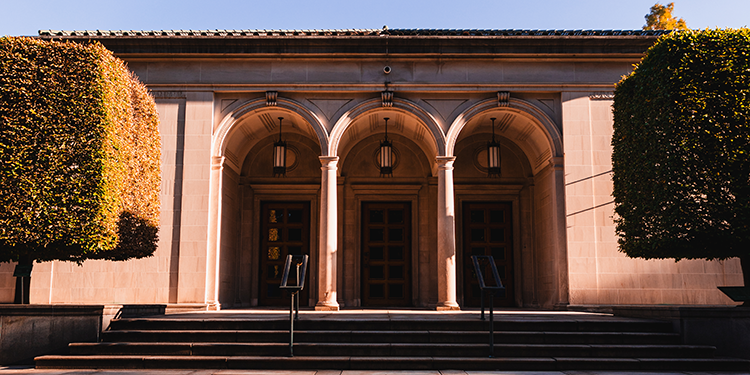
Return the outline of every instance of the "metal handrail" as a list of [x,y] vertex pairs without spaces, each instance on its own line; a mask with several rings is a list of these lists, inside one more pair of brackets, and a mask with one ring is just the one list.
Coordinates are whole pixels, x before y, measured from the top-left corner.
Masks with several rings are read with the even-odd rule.
[[[492,256],[485,256],[473,255],[472,260],[474,268],[479,284],[481,291],[481,320],[485,320],[484,313],[484,296],[485,292],[489,292],[490,317],[489,328],[490,333],[489,337],[490,357],[494,357],[494,320],[493,315],[494,299],[494,295],[498,292],[505,289],[502,283],[493,258]],[[494,281],[494,285],[486,285],[479,260],[488,263],[491,269]]]
[[[295,255],[289,254],[286,259],[285,265],[280,286],[278,288],[288,290],[291,292],[290,315],[290,336],[289,343],[290,357],[293,357],[294,320],[299,319],[299,292],[304,289],[305,280],[308,262],[308,255]],[[292,265],[295,265],[296,279],[297,285],[288,285],[289,277]]]

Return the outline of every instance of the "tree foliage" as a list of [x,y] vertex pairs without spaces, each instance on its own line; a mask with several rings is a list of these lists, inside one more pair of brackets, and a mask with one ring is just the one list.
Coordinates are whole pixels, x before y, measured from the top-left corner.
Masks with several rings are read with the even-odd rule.
[[152,255],[156,247],[159,215],[160,143],[155,105],[147,90],[127,69],[124,63],[99,44],[86,45],[7,37],[0,40],[0,183],[0,262],[16,261],[21,257],[42,260],[128,259]]
[[672,2],[665,6],[657,3],[650,8],[650,13],[645,16],[646,23],[643,27],[644,30],[688,30],[685,21],[681,18],[678,19],[672,15],[674,8],[674,3]]
[[613,170],[616,225],[621,250],[631,257],[651,258],[722,259],[733,257],[747,258],[750,253],[750,29],[735,30],[710,30],[673,33],[663,36],[651,47],[632,73],[617,84],[614,99]]

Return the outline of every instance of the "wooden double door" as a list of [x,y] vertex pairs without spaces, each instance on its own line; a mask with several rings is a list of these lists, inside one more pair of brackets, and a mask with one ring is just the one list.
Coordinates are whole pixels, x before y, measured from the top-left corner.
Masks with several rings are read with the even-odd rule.
[[[309,202],[262,202],[261,207],[261,230],[260,259],[259,306],[289,306],[290,300],[288,292],[279,289],[287,255],[309,255],[310,221],[310,207]],[[309,275],[305,281],[305,287],[300,294],[300,305],[307,306],[309,299]],[[289,285],[297,285],[293,275],[288,280]],[[308,268],[307,272],[308,276],[312,270]]]
[[[479,284],[472,260],[472,255],[485,255],[493,257],[502,283],[505,287],[505,292],[499,292],[494,298],[494,306],[514,306],[512,225],[511,204],[499,202],[465,202],[463,206],[463,265],[464,305],[470,307],[480,307],[481,299]],[[482,271],[487,285],[494,285],[489,267]]]
[[361,287],[362,305],[368,307],[400,307],[411,306],[411,204],[407,202],[365,202],[362,206]]

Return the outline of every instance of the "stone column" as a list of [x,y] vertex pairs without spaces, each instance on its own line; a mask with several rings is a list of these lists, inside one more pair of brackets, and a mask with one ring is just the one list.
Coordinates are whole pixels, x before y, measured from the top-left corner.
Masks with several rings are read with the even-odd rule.
[[336,269],[337,263],[337,175],[336,177],[338,156],[321,156],[322,169],[320,207],[320,224],[318,254],[318,301],[314,309],[318,310],[337,311],[339,307],[337,300],[337,286],[336,281],[337,273]]
[[222,198],[223,194],[223,172],[225,156],[212,157],[211,172],[211,183],[209,193],[208,247],[206,261],[206,278],[205,301],[209,310],[220,310],[220,305],[218,300],[219,294],[219,289],[221,238]]
[[456,251],[455,228],[455,211],[453,183],[453,164],[456,157],[437,157],[438,169],[437,235],[438,297],[437,310],[459,310],[460,308],[456,301]]

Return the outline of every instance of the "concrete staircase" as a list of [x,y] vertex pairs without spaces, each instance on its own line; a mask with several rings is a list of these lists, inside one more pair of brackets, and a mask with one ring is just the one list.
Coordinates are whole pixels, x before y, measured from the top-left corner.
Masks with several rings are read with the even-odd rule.
[[218,315],[199,318],[170,316],[150,318],[113,320],[99,343],[75,343],[70,345],[70,355],[50,355],[35,358],[38,369],[78,368],[163,369],[394,369],[526,370],[535,371],[564,370],[633,370],[750,371],[750,360],[714,358],[715,347],[681,345],[679,336],[668,322],[583,315],[546,316],[542,315],[496,315],[494,357],[489,357],[489,322],[478,320],[478,314],[447,319],[404,316],[398,319],[377,319],[364,316],[342,316],[331,319],[318,319],[313,315],[303,314],[295,324],[294,357],[289,357],[289,320],[228,317]]

